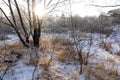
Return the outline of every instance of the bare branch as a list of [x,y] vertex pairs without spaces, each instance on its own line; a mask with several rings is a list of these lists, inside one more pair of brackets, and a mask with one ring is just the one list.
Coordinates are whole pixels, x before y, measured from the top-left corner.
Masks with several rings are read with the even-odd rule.
[[29,35],[30,37],[30,34],[33,35],[32,30],[32,24],[31,15],[30,4],[30,0],[27,0],[27,6],[28,14],[29,18],[28,16],[29,26],[30,30]]
[[24,24],[20,10],[18,4],[16,0],[14,0],[16,7],[16,8],[18,12],[21,24],[23,29],[25,33],[26,38],[28,35],[26,30]]
[[6,14],[1,7],[0,9],[6,18],[9,22],[11,25],[13,29],[14,27],[14,26],[12,22],[10,20]]
[[102,8],[111,7],[120,7],[120,5],[109,5],[103,6],[105,5],[98,5],[92,4],[89,6],[100,7],[104,7]]
[[4,0],[2,0],[5,4],[6,5],[9,7],[8,3]]
[[49,6],[53,0],[49,0],[48,4],[45,6]]
[[20,33],[11,21],[6,14],[0,6],[0,9],[4,15],[6,19],[7,19],[11,26],[16,32],[19,37],[19,38],[23,44],[24,45],[27,47],[29,47],[29,45],[25,43],[25,42],[20,34]]
[[[56,3],[51,5],[49,4],[48,6],[46,6],[47,8],[46,9],[50,9],[51,7],[57,7],[58,4],[60,4],[68,0],[62,0],[61,2],[60,0],[57,0],[57,2]],[[50,5],[50,6],[49,6]]]
[[55,3],[53,7],[48,13],[48,14],[52,12],[57,6],[60,2],[59,1],[61,0],[58,0],[56,4]]
[[8,0],[8,3],[10,4],[8,4],[11,14],[15,27],[17,28],[15,17],[13,12],[10,0]]

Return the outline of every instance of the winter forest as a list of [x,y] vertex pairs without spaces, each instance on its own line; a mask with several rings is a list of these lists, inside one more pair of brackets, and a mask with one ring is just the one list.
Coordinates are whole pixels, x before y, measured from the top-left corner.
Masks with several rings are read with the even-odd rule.
[[120,80],[120,0],[0,0],[0,80]]

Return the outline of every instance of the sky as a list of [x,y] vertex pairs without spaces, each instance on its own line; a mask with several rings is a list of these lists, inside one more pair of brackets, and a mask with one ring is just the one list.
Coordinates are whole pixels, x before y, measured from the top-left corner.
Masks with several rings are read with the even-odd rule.
[[78,14],[83,17],[86,16],[98,16],[102,13],[106,13],[110,10],[118,8],[120,8],[120,7],[107,7],[105,8],[92,6],[92,4],[97,5],[105,6],[110,5],[115,5],[120,4],[120,0],[73,0],[77,2],[72,5],[72,9],[74,14]]
[[[76,15],[80,15],[81,17],[90,16],[98,16],[102,13],[105,13],[110,10],[115,9],[120,7],[107,7],[105,8],[92,6],[92,4],[97,5],[105,6],[110,5],[115,5],[120,4],[120,0],[71,0],[72,13]],[[59,10],[56,14],[60,13],[59,14],[66,12],[67,14],[70,10],[69,5],[68,3],[64,3],[63,6],[59,6],[57,9]],[[5,7],[6,6],[0,5],[0,7],[4,7],[3,8],[5,11],[5,12],[9,14],[9,13],[8,10],[9,12],[8,8]],[[21,4],[23,4],[23,0],[16,0]],[[54,2],[58,0],[53,0]],[[0,0],[1,3],[2,0]],[[49,0],[45,0],[47,1]],[[39,11],[39,8],[38,9]],[[62,12],[59,12],[60,11]]]

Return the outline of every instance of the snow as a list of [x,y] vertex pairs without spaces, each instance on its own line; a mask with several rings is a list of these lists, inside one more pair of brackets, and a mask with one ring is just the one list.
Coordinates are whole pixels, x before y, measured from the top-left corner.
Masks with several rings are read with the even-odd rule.
[[[117,72],[120,76],[120,57],[116,55],[116,54],[120,52],[120,32],[118,31],[119,25],[116,26],[112,26],[114,31],[109,37],[105,37],[107,36],[102,34],[96,33],[87,33],[86,32],[85,37],[81,37],[84,39],[82,41],[80,37],[80,40],[79,45],[83,45],[81,46],[83,47],[79,46],[79,48],[82,48],[82,53],[85,55],[89,52],[89,55],[94,55],[88,58],[90,59],[88,60],[90,64],[95,65],[103,63],[105,67],[106,70],[108,70],[112,68],[117,68]],[[49,71],[52,77],[54,77],[55,80],[75,80],[77,78],[79,80],[86,80],[86,74],[84,72],[81,74],[79,74],[80,69],[80,65],[79,62],[74,63],[76,62],[67,63],[61,62],[54,58],[50,66],[49,67]],[[16,65],[11,68],[7,73],[4,78],[4,80],[31,80],[33,71],[34,70],[34,66],[29,66],[23,63],[21,59],[20,61],[17,62]],[[110,44],[110,51],[107,51],[101,47],[100,46],[100,45],[102,41],[106,44]],[[54,36],[58,36],[68,38],[71,40],[72,39],[67,33],[65,37],[65,34],[57,34]],[[11,40],[7,40],[8,44],[12,39],[12,41],[18,39],[18,38],[13,35],[8,35],[8,37],[11,37]],[[38,68],[38,73],[41,74],[44,70],[40,65]],[[50,37],[51,39],[52,35],[51,34],[47,35],[49,34],[42,33],[42,36]],[[92,40],[92,44],[90,44],[90,37]]]
[[0,41],[0,45],[11,44],[18,42],[19,40],[18,36],[14,34],[8,34],[7,37],[10,38],[4,41]]
[[118,43],[114,43],[110,45],[112,46],[112,52],[116,53],[120,51],[120,47],[119,47]]
[[[77,77],[77,79],[84,80],[85,80],[85,76],[84,73],[80,75],[79,72],[80,66],[73,64],[75,63],[70,64],[66,64],[61,62],[55,61],[55,64],[52,66],[50,68],[51,73],[55,75],[53,76],[56,76],[56,79],[55,80],[74,80],[74,77]],[[59,79],[57,77],[58,76],[60,76]]]
[[24,64],[20,61],[19,61],[16,66],[14,66],[8,71],[6,75],[5,75],[3,80],[32,80],[32,73],[34,69],[34,67],[32,66],[28,66]]
[[8,34],[7,37],[11,39],[18,39],[18,36],[14,34]]

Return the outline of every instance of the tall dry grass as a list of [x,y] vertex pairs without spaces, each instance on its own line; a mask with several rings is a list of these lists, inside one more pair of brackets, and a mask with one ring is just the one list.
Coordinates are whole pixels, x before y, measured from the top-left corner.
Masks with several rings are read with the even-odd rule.
[[45,38],[41,38],[40,43],[40,49],[45,52],[49,53],[53,53],[58,60],[64,60],[68,58],[70,58],[71,54],[73,54],[73,50],[74,52],[73,48],[73,44],[70,40],[63,37],[57,37],[53,38],[49,38],[51,39]]

